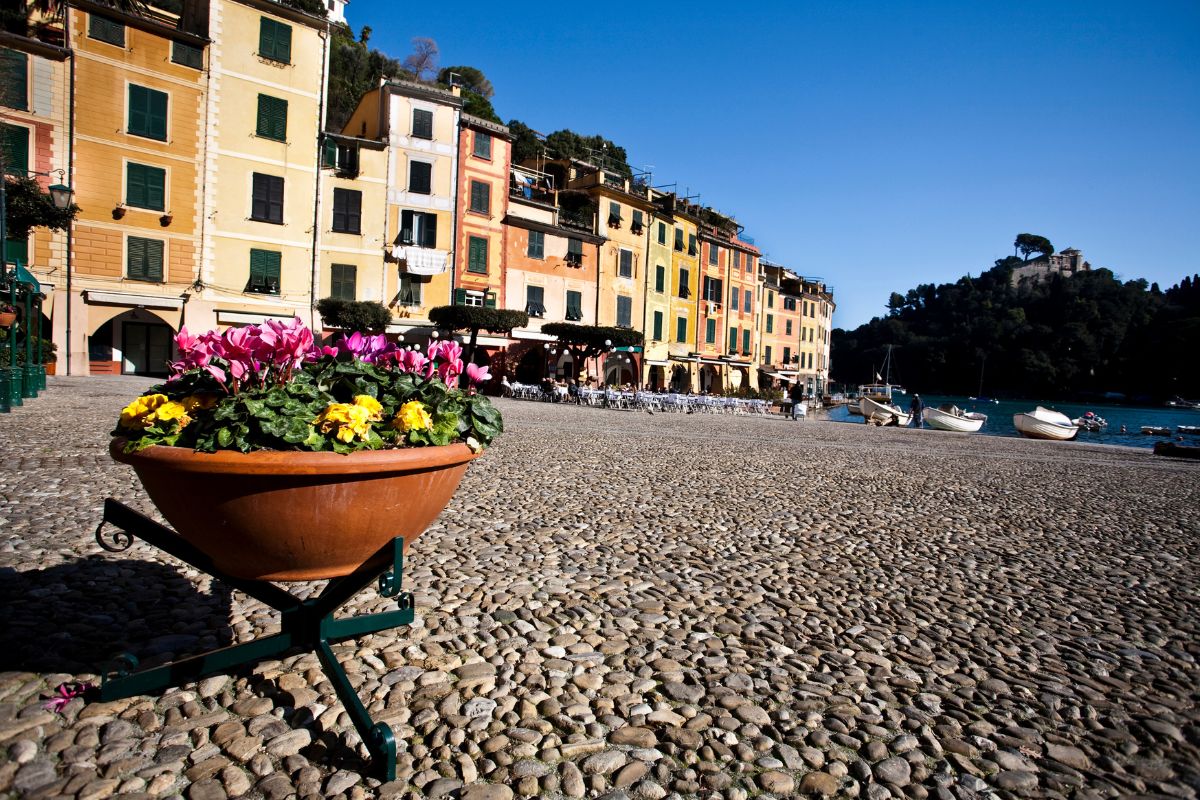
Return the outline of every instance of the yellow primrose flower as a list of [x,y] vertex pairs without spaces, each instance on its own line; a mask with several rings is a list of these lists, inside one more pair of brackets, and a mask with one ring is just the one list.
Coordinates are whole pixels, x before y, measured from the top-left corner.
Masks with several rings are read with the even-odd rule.
[[405,433],[414,430],[426,430],[432,426],[432,418],[420,401],[411,401],[402,405],[399,412],[392,421],[391,426]]
[[143,429],[152,426],[153,420],[148,418],[159,407],[169,402],[168,396],[161,394],[154,394],[136,398],[122,410],[119,423],[120,427],[132,430]]
[[190,414],[194,409],[199,408],[205,410],[212,408],[216,405],[218,399],[216,395],[210,394],[199,394],[190,396],[182,399],[182,403],[186,412]]
[[353,400],[354,405],[368,409],[370,413],[370,419],[373,421],[378,421],[382,419],[382,405],[373,397],[364,394],[355,396]]
[[364,406],[346,403],[332,403],[311,423],[319,426],[320,431],[326,434],[334,432],[338,440],[347,443],[351,442],[356,436],[361,439],[366,439],[370,429],[371,415],[370,409]]
[[146,418],[147,427],[161,421],[177,420],[181,428],[190,423],[191,419],[183,403],[171,401],[163,404],[150,413]]

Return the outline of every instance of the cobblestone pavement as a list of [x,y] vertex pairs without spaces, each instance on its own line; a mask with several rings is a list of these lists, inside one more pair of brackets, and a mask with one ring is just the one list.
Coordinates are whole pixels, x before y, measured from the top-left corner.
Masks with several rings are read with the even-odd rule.
[[[1200,602],[1198,572],[1200,464],[1161,459],[1139,450],[779,419],[654,414],[502,401],[509,430],[471,469],[447,511],[410,550],[406,584],[417,596],[417,624],[338,646],[338,654],[372,714],[392,724],[402,749],[399,780],[384,785],[359,773],[365,752],[313,656],[300,654],[149,696],[103,704],[72,700],[60,715],[41,706],[63,680],[93,679],[97,663],[121,649],[158,660],[255,637],[276,625],[269,611],[139,542],[123,556],[103,552],[92,539],[105,496],[153,513],[130,470],[107,459],[107,435],[121,406],[149,382],[135,378],[56,378],[47,394],[0,418],[0,595],[5,613],[0,649],[0,792],[20,796],[464,797],[779,798],[803,794],[885,797],[1110,797],[1138,794],[1191,798],[1200,790]],[[355,602],[359,610],[382,610],[392,603],[367,590]]]

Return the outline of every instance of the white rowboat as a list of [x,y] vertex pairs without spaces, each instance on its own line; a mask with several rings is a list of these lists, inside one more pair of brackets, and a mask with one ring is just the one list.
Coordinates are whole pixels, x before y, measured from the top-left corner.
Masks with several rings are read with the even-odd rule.
[[969,433],[978,432],[986,421],[988,416],[978,413],[965,413],[960,411],[956,414],[950,411],[929,407],[923,410],[923,419],[930,427],[938,430]]
[[1065,414],[1038,406],[1034,411],[1015,414],[1012,419],[1017,431],[1027,438],[1056,440],[1065,441],[1074,439],[1078,434],[1079,428]]
[[887,425],[896,425],[902,427],[908,426],[911,420],[910,415],[903,412],[898,406],[882,403],[872,399],[865,397],[860,400],[860,410],[868,424]]

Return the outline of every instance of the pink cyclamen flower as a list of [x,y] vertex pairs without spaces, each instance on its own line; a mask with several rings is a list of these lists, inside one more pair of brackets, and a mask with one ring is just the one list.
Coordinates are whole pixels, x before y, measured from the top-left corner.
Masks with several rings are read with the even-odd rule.
[[56,689],[57,695],[42,705],[44,709],[54,712],[61,713],[69,702],[76,697],[82,696],[89,690],[95,687],[89,683],[61,683]]
[[473,385],[477,385],[492,379],[492,375],[488,366],[480,366],[469,362],[466,366],[466,374],[469,382]]

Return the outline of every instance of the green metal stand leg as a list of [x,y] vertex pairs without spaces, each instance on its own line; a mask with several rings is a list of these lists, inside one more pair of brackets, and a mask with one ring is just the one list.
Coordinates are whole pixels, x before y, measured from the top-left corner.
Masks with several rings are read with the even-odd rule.
[[[106,701],[154,692],[193,681],[210,674],[229,672],[298,647],[315,652],[371,756],[373,769],[386,781],[395,780],[396,746],[394,734],[387,724],[373,722],[334,654],[331,644],[411,623],[415,616],[412,594],[401,591],[403,572],[403,538],[397,537],[352,574],[330,581],[318,598],[302,601],[271,583],[240,579],[225,575],[206,556],[174,532],[110,498],[105,501],[104,518],[96,532],[96,540],[108,551],[120,552],[130,547],[136,536],[281,612],[281,632],[141,671],[134,656],[120,655],[118,667],[104,671],[99,699]],[[399,608],[391,611],[345,618],[334,617],[335,610],[377,578],[380,595],[396,599]],[[107,540],[102,533],[106,523],[121,529]],[[391,563],[390,570],[381,575],[375,564]]]

